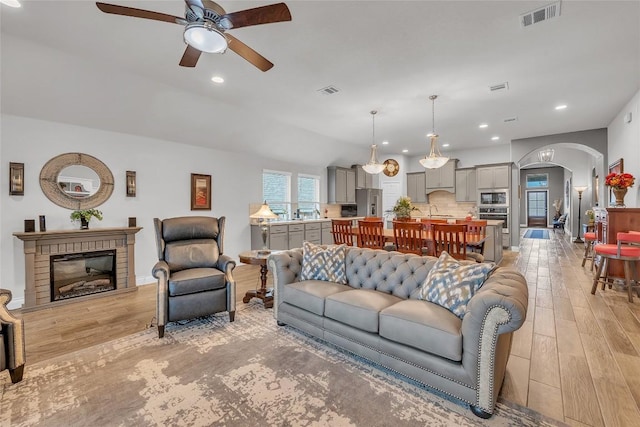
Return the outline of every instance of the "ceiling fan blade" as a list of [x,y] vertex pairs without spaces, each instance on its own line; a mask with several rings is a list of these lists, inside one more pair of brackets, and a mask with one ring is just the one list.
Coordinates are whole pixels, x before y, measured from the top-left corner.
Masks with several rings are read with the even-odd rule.
[[261,55],[254,50],[249,47],[245,44],[229,34],[225,32],[225,36],[228,41],[228,47],[237,54],[255,66],[262,71],[265,72],[272,68],[274,64],[269,61]]
[[139,9],[116,5],[98,2],[96,2],[97,7],[103,12],[106,13],[126,16],[142,18],[179,24],[183,25],[186,21],[182,18],[166,14],[157,12]]
[[291,21],[291,15],[289,10],[285,3],[280,3],[231,13],[222,16],[227,19],[233,24],[233,28],[237,28],[256,25],[278,22]]
[[183,55],[179,65],[185,67],[195,67],[200,56],[202,52],[199,50],[188,45]]

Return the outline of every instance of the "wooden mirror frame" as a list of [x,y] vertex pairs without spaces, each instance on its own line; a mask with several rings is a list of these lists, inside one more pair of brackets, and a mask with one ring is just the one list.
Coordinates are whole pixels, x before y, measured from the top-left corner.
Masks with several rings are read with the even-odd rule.
[[[59,206],[70,209],[77,210],[88,209],[96,207],[107,201],[113,192],[114,180],[112,173],[106,165],[95,157],[82,153],[66,153],[55,157],[48,161],[43,167],[40,173],[40,185],[43,192],[49,200]],[[81,199],[72,197],[63,192],[58,183],[58,177],[60,173],[64,168],[73,165],[81,165],[89,168],[96,172],[100,180],[100,186],[96,193],[90,196]]]

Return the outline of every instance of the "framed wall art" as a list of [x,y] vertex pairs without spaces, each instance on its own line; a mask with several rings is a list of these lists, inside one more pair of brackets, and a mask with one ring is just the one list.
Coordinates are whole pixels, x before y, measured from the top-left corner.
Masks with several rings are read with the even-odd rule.
[[[619,174],[624,173],[624,162],[622,157],[609,165],[608,170],[608,174],[614,173]],[[610,186],[609,188],[609,206],[616,206],[616,199]]]
[[211,175],[191,174],[191,210],[211,210]]

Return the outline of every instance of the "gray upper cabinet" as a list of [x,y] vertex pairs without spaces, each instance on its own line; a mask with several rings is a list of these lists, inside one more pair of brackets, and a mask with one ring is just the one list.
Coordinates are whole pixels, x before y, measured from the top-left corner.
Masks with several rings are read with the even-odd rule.
[[362,167],[362,165],[353,165],[352,168],[356,175],[356,189],[366,189],[373,188],[373,175],[366,173]]
[[456,181],[455,191],[456,197],[456,202],[476,202],[477,198],[476,169],[458,169],[455,171]]
[[330,166],[328,169],[328,203],[343,204],[356,203],[356,197],[355,193],[356,185],[356,173],[354,169]]
[[407,196],[411,198],[414,203],[427,203],[426,188],[426,176],[425,172],[414,172],[412,173],[407,173]]
[[443,167],[436,169],[426,169],[426,193],[428,194],[434,191],[441,190],[447,191],[455,194],[455,172],[458,159],[450,159]]
[[496,166],[476,167],[477,179],[477,189],[487,189],[510,188],[510,177],[511,167],[508,165],[498,165]]

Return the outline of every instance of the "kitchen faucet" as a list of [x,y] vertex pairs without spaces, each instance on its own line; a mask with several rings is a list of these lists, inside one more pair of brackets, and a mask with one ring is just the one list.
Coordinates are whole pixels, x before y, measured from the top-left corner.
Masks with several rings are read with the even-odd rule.
[[438,211],[437,205],[428,204],[427,207],[428,205],[429,211],[429,218],[433,217],[432,216],[432,207],[435,208],[435,209],[437,213]]

